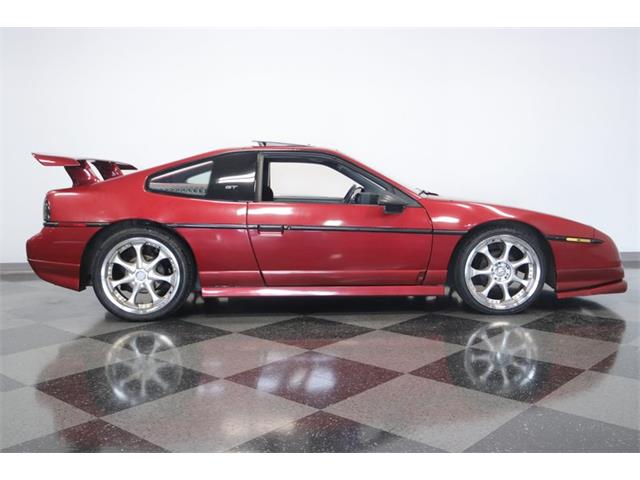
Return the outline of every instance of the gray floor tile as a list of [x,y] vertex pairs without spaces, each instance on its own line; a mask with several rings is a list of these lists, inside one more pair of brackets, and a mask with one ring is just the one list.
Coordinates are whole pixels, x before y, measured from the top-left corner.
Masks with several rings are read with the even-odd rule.
[[46,325],[87,337],[90,337],[130,329],[133,327],[140,327],[154,323],[152,322],[133,322],[122,320],[108,314],[101,315],[87,316],[86,315],[72,316],[51,320],[43,323]]
[[227,450],[315,412],[312,408],[247,387],[221,380],[178,393],[150,403],[129,409],[107,417],[104,420],[166,449],[181,452],[217,452]]
[[[24,386],[24,385],[17,381],[2,374],[0,374],[0,392],[6,392],[20,388]],[[1,432],[1,425],[0,430]]]
[[633,379],[591,371],[586,371],[539,402],[538,405],[567,413],[574,414],[597,420],[635,429],[640,429],[640,382]]
[[[62,288],[37,279],[21,282],[3,282],[3,299],[1,309],[2,313],[19,318],[26,318],[38,322],[42,322],[74,316],[82,316],[86,317],[95,316],[104,317],[105,313],[91,289],[79,292]],[[37,295],[38,302],[32,300]]]
[[404,375],[329,407],[325,411],[383,430],[448,451],[463,451],[526,409],[528,405],[511,400],[427,379]]
[[377,330],[317,349],[319,352],[359,362],[406,373],[460,350],[465,347],[443,342],[385,331]]
[[38,391],[31,387],[26,387],[0,394],[0,414],[2,429],[0,437],[0,448],[4,448],[52,433],[59,430],[92,420],[94,417],[50,396]]
[[7,355],[30,349],[67,342],[78,337],[71,333],[47,326],[38,324],[31,325],[3,330],[0,336],[0,355]]
[[130,350],[123,349],[95,340],[87,338],[82,338],[70,342],[43,347],[3,356],[0,362],[0,372],[9,376],[27,385],[31,385],[52,379],[76,373],[106,365],[109,360],[109,355],[117,354],[120,359],[132,358],[133,354]]
[[640,380],[640,348],[632,345],[622,345],[618,350],[591,368],[591,370],[609,374],[622,376],[638,380]]
[[182,347],[174,351],[161,352],[157,356],[162,359],[174,363],[221,378],[229,376],[290,357],[304,352],[305,350],[280,343],[240,334],[232,334]]
[[0,313],[0,331],[13,328],[22,327],[34,324],[35,322],[31,320],[23,318],[16,317],[12,317],[8,315],[4,315]]
[[467,450],[471,452],[634,452],[640,452],[640,431],[622,427],[544,408],[534,406],[511,420]]

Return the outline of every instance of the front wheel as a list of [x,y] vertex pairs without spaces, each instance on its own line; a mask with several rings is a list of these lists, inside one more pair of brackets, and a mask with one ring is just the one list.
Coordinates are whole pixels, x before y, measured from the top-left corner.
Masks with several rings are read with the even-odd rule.
[[522,311],[537,299],[543,287],[546,273],[545,257],[539,239],[533,234],[524,229],[506,227],[486,230],[465,239],[454,266],[454,287],[466,304],[479,312],[491,314],[512,314]]
[[94,257],[92,273],[94,291],[105,308],[115,315],[128,320],[141,321],[155,320],[173,313],[183,304],[193,287],[195,268],[190,255],[179,241],[167,233],[151,228],[136,227],[117,231],[106,239]]

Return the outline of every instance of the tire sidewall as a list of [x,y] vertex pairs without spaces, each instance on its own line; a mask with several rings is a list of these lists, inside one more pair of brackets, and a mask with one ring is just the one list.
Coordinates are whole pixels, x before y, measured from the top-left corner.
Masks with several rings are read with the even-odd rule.
[[[152,228],[136,227],[130,227],[111,233],[102,243],[95,253],[92,265],[92,281],[94,292],[104,307],[115,316],[131,321],[148,321],[160,319],[176,311],[182,305],[192,289],[194,282],[194,267],[190,255],[185,250],[181,243],[170,235]],[[148,313],[138,314],[125,311],[121,309],[105,295],[101,269],[107,256],[114,246],[123,241],[136,237],[148,238],[161,243],[173,253],[176,259],[177,265],[180,270],[180,279],[173,298],[168,303],[158,310]]]
[[[478,232],[466,239],[460,249],[455,261],[454,268],[454,288],[466,304],[473,309],[484,314],[499,315],[508,315],[517,313],[523,311],[536,301],[544,287],[547,270],[547,266],[546,257],[539,238],[533,233],[527,230],[514,227],[495,227]],[[498,235],[510,235],[518,238],[528,243],[535,252],[539,260],[540,279],[535,291],[532,293],[531,297],[521,304],[509,309],[500,310],[488,308],[477,301],[469,291],[466,284],[464,271],[466,261],[474,246],[486,239]]]

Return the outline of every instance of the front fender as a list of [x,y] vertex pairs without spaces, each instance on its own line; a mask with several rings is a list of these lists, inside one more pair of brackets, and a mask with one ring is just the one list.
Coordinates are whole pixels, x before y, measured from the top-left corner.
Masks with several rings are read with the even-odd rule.
[[[437,283],[446,280],[449,260],[454,253],[459,241],[471,230],[493,222],[506,221],[523,223],[539,231],[546,239],[552,253],[555,266],[555,289],[562,297],[571,296],[570,291],[581,291],[580,295],[590,294],[587,290],[616,283],[616,291],[622,289],[624,274],[619,253],[612,239],[605,234],[585,224],[555,216],[518,208],[481,203],[429,198],[421,200],[433,221],[434,236],[432,257],[428,277],[429,283]],[[439,232],[447,235],[438,235]]]

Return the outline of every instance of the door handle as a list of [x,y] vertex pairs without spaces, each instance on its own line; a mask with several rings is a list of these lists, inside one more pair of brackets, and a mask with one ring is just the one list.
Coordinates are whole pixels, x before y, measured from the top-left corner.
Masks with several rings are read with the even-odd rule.
[[284,231],[284,225],[258,225],[258,233],[278,233],[282,234]]

